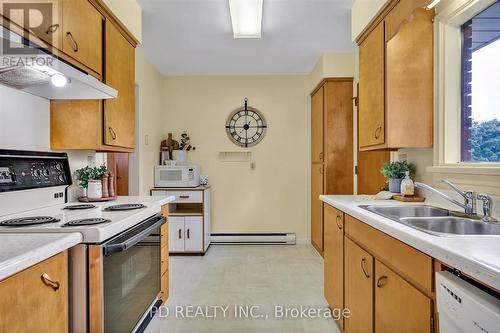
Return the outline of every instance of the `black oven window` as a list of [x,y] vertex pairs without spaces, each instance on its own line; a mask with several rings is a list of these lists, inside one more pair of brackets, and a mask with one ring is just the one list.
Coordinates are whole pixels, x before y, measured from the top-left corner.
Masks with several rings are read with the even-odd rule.
[[500,56],[500,1],[498,1],[471,19],[462,26],[462,58],[461,143],[461,162],[500,162]]

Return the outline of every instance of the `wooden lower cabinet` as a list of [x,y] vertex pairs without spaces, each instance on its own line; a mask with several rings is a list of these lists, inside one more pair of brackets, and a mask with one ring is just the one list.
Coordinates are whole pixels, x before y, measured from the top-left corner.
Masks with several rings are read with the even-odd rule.
[[345,308],[349,310],[350,314],[345,320],[345,332],[353,332],[358,333],[373,332],[373,304],[374,258],[346,236],[345,241]]
[[418,290],[385,265],[376,260],[375,265],[375,332],[399,332],[418,333],[431,332],[432,318],[432,300]]
[[[324,212],[324,251],[323,255],[324,259],[324,295],[331,309],[335,310],[344,308],[344,243],[343,220],[343,213],[328,205],[325,205]],[[338,326],[342,329],[344,325],[342,316],[337,322]]]
[[345,318],[337,323],[344,332],[375,332],[379,333],[406,332],[432,332],[434,323],[434,287],[432,278],[434,271],[432,258],[404,243],[354,218],[335,208],[325,204],[324,213],[325,218],[324,259],[324,293],[330,307],[344,309]]
[[63,333],[68,331],[68,257],[66,250],[0,282],[0,333],[44,332]]

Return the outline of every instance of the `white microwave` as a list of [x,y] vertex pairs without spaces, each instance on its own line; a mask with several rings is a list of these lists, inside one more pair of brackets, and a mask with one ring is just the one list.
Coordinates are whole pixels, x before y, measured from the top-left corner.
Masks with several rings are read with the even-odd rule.
[[161,165],[159,166],[155,166],[155,187],[195,187],[199,186],[200,172],[200,167],[196,165],[188,165],[166,166]]

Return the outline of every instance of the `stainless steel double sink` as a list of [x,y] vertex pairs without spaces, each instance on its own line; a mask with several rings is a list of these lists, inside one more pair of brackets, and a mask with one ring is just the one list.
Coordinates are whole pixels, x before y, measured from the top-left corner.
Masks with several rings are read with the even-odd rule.
[[500,236],[500,224],[483,222],[479,219],[463,216],[459,213],[436,207],[423,205],[419,206],[397,206],[361,205],[360,207],[366,210],[408,226],[427,233],[438,236],[456,236],[460,235],[477,236]]

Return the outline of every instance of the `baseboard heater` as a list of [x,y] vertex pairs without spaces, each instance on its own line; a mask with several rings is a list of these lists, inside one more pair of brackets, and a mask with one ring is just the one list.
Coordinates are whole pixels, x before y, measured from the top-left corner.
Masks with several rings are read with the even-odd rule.
[[296,233],[211,233],[211,244],[281,244],[292,245],[296,244]]

